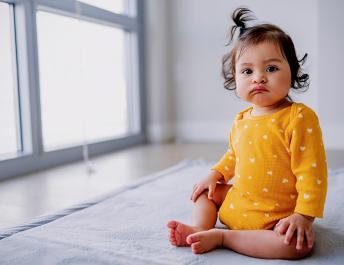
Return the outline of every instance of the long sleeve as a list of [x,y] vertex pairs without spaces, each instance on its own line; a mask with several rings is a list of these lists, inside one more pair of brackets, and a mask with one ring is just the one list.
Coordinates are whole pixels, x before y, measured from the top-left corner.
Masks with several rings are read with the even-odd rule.
[[323,217],[323,213],[327,190],[327,168],[325,151],[322,139],[322,135],[317,116],[310,108],[299,107],[296,111],[291,121],[289,129],[290,141],[291,167],[293,173],[296,177],[296,188],[298,195],[296,203],[295,212],[309,216],[316,217]]
[[221,173],[224,177],[226,182],[227,182],[234,177],[235,168],[236,158],[234,150],[232,146],[232,142],[231,137],[232,132],[231,131],[229,138],[228,150],[226,152],[218,162],[217,164],[212,167],[212,169],[217,171]]

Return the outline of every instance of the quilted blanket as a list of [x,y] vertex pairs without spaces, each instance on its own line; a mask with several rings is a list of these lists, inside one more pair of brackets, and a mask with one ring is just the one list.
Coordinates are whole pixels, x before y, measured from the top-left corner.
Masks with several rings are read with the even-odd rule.
[[[0,264],[138,264],[236,264],[284,264],[295,263],[295,261],[275,260],[265,260],[248,257],[226,249],[220,249],[201,255],[193,255],[189,247],[178,248],[170,245],[166,226],[167,220],[174,219],[190,224],[191,219],[192,203],[189,198],[192,186],[207,173],[212,163],[200,160],[188,160],[168,169],[146,177],[125,187],[91,201],[83,203],[49,216],[43,216],[26,224],[0,231]],[[296,262],[300,264],[344,264],[344,169],[330,172],[329,177],[329,186],[325,211],[325,218],[316,220],[314,227],[316,235],[316,242],[312,254],[307,258]]]

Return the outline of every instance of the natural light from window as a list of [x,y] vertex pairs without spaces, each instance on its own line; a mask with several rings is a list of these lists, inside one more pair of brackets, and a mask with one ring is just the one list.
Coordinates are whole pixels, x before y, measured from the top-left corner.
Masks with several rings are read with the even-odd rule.
[[16,66],[12,47],[13,47],[11,30],[10,9],[8,4],[0,3],[0,96],[0,122],[1,126],[0,133],[0,156],[15,154],[20,148],[20,144],[18,140],[18,128],[17,107],[15,93],[16,89],[15,82],[16,78],[15,73],[15,68]]
[[81,2],[101,8],[112,12],[119,13],[123,13],[125,12],[124,5],[125,0],[79,0],[79,2]]
[[126,59],[125,35],[124,31],[116,28],[79,20],[42,11],[37,11],[38,46],[41,106],[42,124],[44,149],[49,150],[82,144],[86,141],[91,142],[110,139],[125,136],[128,132],[127,90],[126,85]]

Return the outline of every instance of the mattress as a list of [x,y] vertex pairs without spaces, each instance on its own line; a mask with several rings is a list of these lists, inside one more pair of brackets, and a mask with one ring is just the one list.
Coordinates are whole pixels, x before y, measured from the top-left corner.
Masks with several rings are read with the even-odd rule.
[[[0,264],[132,264],[237,264],[284,264],[295,263],[295,261],[275,260],[263,260],[245,256],[226,249],[218,249],[202,255],[196,255],[192,253],[189,247],[174,247],[169,243],[166,223],[172,219],[187,223],[191,222],[192,203],[190,199],[190,194],[193,184],[200,180],[209,170],[212,163],[208,161],[198,160],[187,160],[165,170],[149,176],[144,177],[137,181],[116,191],[50,215],[37,218],[28,223],[0,231]],[[328,192],[325,210],[325,218],[316,220],[314,226],[316,241],[313,251],[309,257],[296,263],[301,264],[343,264],[344,256],[344,170],[330,171]]]

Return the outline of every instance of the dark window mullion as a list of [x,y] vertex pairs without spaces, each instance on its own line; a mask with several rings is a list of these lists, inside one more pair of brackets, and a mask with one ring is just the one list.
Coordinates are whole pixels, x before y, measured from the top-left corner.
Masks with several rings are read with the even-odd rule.
[[11,27],[10,32],[11,30],[11,37],[12,57],[13,75],[14,81],[13,79],[14,88],[13,86],[14,92],[14,100],[16,115],[16,120],[17,142],[17,153],[23,153],[24,149],[24,142],[22,130],[22,117],[21,112],[20,95],[20,91],[18,79],[18,65],[17,48],[16,50],[17,44],[16,35],[15,28],[16,30],[14,8],[12,4],[10,4],[10,11]]
[[[25,12],[25,27],[27,42],[26,50],[27,56],[27,64],[25,68],[27,72],[28,80],[28,90],[29,102],[26,102],[28,109],[29,107],[30,117],[26,117],[31,121],[30,127],[31,127],[31,138],[32,156],[41,156],[43,153],[42,128],[41,117],[40,90],[38,64],[37,30],[36,29],[36,6],[35,1],[28,1],[24,4],[26,5]],[[29,130],[29,128],[25,129]]]

